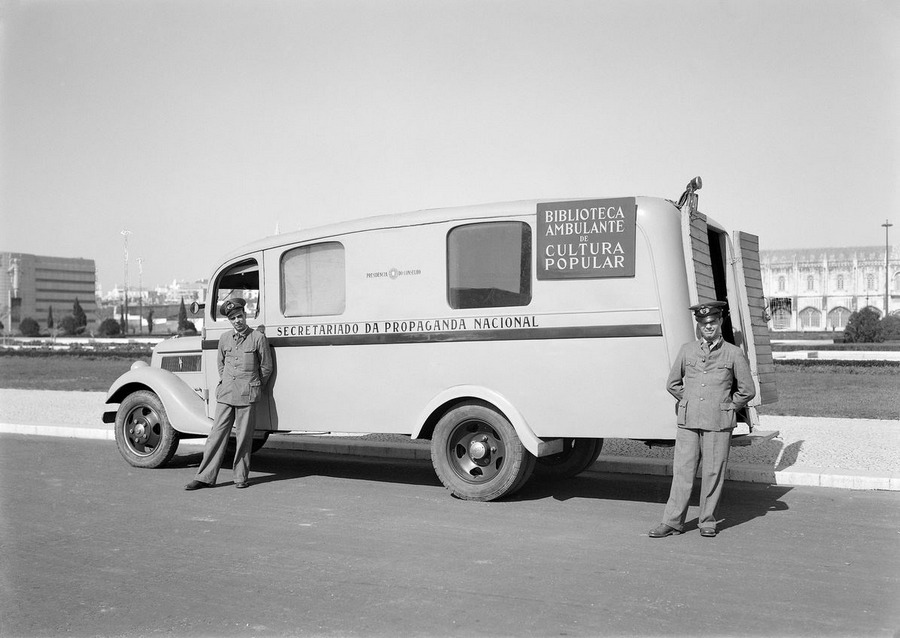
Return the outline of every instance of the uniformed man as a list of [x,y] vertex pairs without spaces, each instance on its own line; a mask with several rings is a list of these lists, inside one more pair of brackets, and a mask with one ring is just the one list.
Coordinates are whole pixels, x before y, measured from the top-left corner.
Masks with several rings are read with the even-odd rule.
[[668,376],[667,389],[677,400],[677,429],[671,490],[661,524],[649,532],[650,537],[659,538],[682,533],[699,459],[702,458],[700,505],[698,524],[702,537],[715,537],[717,533],[716,507],[722,492],[732,432],[736,425],[736,412],[746,406],[756,393],[747,358],[739,347],[724,341],[722,334],[723,316],[727,305],[724,301],[691,305],[701,338],[683,345]]
[[272,355],[266,337],[262,332],[252,329],[247,325],[245,311],[245,300],[241,298],[230,298],[221,305],[220,313],[228,318],[234,330],[221,336],[218,345],[218,369],[220,380],[216,390],[217,406],[215,419],[204,449],[204,454],[195,479],[185,486],[185,490],[194,490],[214,486],[225,452],[232,427],[236,428],[237,446],[233,469],[235,488],[244,488],[248,486],[249,467],[254,426],[253,411],[254,405],[263,395],[264,389],[273,371]]

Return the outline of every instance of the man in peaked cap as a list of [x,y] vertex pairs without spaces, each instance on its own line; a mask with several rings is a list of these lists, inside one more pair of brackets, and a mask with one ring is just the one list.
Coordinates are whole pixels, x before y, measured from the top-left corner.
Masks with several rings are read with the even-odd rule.
[[698,463],[702,459],[699,525],[701,536],[714,537],[717,533],[716,507],[722,492],[732,432],[736,425],[736,412],[746,406],[756,393],[747,358],[739,347],[723,340],[722,325],[727,303],[716,301],[691,306],[701,338],[683,345],[675,360],[667,381],[667,389],[677,400],[677,429],[673,467],[673,478],[670,493],[661,524],[649,532],[649,537],[658,538],[682,533]]
[[220,306],[220,315],[227,317],[234,331],[221,335],[218,345],[218,369],[220,381],[216,391],[217,405],[215,420],[206,443],[202,460],[195,479],[185,486],[185,490],[194,490],[214,486],[221,466],[232,427],[236,428],[237,446],[233,468],[235,488],[244,488],[248,486],[249,467],[254,428],[253,409],[256,402],[260,398],[273,370],[272,356],[265,334],[247,326],[245,311],[245,300],[241,298],[229,298]]

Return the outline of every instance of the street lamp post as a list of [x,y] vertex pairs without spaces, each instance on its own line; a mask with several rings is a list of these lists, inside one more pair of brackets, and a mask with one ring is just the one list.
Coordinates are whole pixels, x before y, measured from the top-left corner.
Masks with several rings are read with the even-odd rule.
[[137,259],[139,270],[139,335],[142,335],[143,318],[142,295],[142,266],[143,258],[139,256]]
[[123,331],[126,337],[128,334],[128,257],[128,236],[133,233],[128,230],[122,230],[120,234],[124,237],[124,273],[123,306]]
[[885,228],[885,285],[884,308],[884,317],[886,318],[889,314],[889,242],[888,238],[889,228],[893,225],[886,219],[885,223],[881,225]]

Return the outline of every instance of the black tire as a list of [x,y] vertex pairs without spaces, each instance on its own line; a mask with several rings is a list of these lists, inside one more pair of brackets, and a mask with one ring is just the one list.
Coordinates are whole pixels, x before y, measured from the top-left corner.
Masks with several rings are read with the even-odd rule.
[[157,395],[151,391],[141,390],[128,395],[120,404],[115,419],[115,435],[118,448],[121,454],[130,465],[142,468],[158,468],[164,466],[175,454],[179,441],[179,434],[172,428],[162,403]]
[[565,438],[564,443],[564,450],[556,454],[538,458],[535,474],[541,478],[553,480],[571,478],[586,470],[595,463],[602,450],[603,439],[585,438]]
[[269,433],[265,432],[261,438],[254,438],[251,447],[251,454],[257,452],[264,447],[269,437]]
[[485,404],[472,402],[462,404],[452,409],[440,419],[435,428],[431,446],[432,463],[439,478],[455,497],[466,500],[490,501],[512,494],[526,483],[534,469],[536,459],[524,446],[517,435],[515,429],[505,416]]

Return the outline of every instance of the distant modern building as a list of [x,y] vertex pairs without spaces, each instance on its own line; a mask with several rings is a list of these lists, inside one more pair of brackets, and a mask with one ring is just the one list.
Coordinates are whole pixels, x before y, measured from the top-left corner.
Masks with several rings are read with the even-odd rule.
[[23,319],[29,317],[37,321],[42,331],[46,331],[51,307],[54,325],[72,312],[76,299],[86,315],[88,332],[96,328],[97,306],[95,297],[96,281],[95,261],[89,259],[42,256],[22,253],[0,252],[0,320],[4,325],[3,334],[17,334],[19,325]]
[[822,331],[843,330],[851,313],[869,306],[882,317],[886,314],[900,314],[900,253],[892,249],[888,257],[888,300],[885,308],[885,246],[873,247],[765,250],[760,251],[762,282],[772,316],[770,327],[775,331]]

